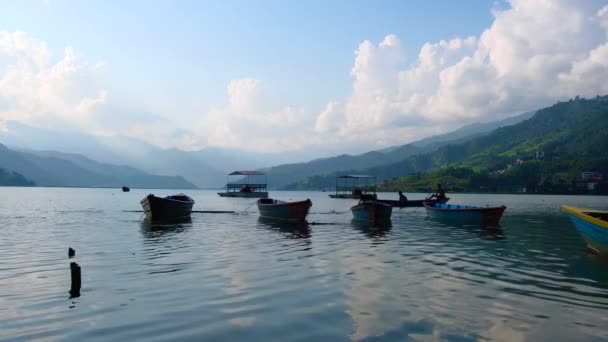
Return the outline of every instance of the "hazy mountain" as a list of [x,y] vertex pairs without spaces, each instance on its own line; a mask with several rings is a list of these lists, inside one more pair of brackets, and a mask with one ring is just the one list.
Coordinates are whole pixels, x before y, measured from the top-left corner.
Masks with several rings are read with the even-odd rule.
[[[268,168],[269,182],[272,187],[279,187],[310,176],[331,173],[336,171],[359,169],[391,164],[413,155],[432,151],[444,143],[485,133],[494,128],[504,126],[525,119],[527,114],[497,122],[469,125],[450,133],[423,139],[414,143],[356,155],[348,155],[344,154],[334,157],[315,159],[309,162],[294,163],[303,160],[310,160],[311,156],[319,152],[312,148],[295,151],[276,153],[255,153],[225,148],[207,147],[197,151],[185,151],[177,149],[163,149],[137,139],[121,136],[96,136],[70,131],[63,132],[31,127],[14,121],[5,122],[8,132],[0,132],[0,142],[10,147],[24,150],[49,150],[82,155],[89,159],[108,164],[127,165],[150,173],[169,176],[182,176],[190,182],[201,188],[218,188],[225,184],[227,173],[236,170],[251,170]],[[272,165],[280,166],[267,168]]]
[[22,175],[13,171],[8,171],[4,169],[0,168],[0,186],[34,186],[35,183],[27,179]]
[[28,152],[12,150],[0,143],[0,168],[13,172],[17,172],[40,186],[104,187],[118,187],[125,185],[137,188],[196,188],[193,184],[178,176],[171,177],[154,175],[126,166],[120,166],[100,163],[80,155],[48,151],[32,151]]
[[179,175],[184,177],[189,181],[203,188],[224,186],[226,179],[226,174],[235,170],[255,170],[273,165],[307,158],[311,156],[313,152],[308,150],[293,152],[269,153],[254,153],[225,148],[207,147],[197,151],[186,151],[175,149],[163,149],[137,139],[121,136],[96,136],[70,131],[56,131],[32,127],[13,121],[9,121],[5,123],[8,130],[0,133],[0,142],[12,148],[23,150],[50,150],[83,155],[90,159],[103,163],[124,165],[128,165],[155,174],[173,176]]

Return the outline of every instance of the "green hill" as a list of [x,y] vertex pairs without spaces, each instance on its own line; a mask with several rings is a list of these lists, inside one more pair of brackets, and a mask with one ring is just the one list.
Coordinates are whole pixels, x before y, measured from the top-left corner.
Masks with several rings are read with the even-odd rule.
[[275,188],[294,187],[293,183],[301,181],[301,185],[295,186],[307,189],[312,188],[318,189],[335,185],[333,177],[337,174],[353,173],[360,173],[359,170],[374,168],[374,174],[399,163],[412,156],[430,153],[449,143],[456,143],[486,134],[497,128],[515,124],[531,117],[534,113],[530,112],[498,121],[486,123],[478,123],[465,126],[455,131],[422,139],[418,141],[403,145],[395,146],[376,151],[372,151],[357,155],[349,155],[345,154],[333,157],[313,160],[308,162],[280,165],[265,170],[268,175],[269,186]]
[[[350,170],[347,172],[377,175],[379,181],[387,181],[380,187],[387,190],[397,189],[425,191],[431,190],[438,181],[452,183],[454,190],[469,191],[487,190],[492,191],[513,191],[520,188],[525,188],[529,191],[555,191],[564,192],[573,187],[572,182],[581,171],[595,171],[608,174],[608,152],[605,147],[608,146],[608,96],[591,99],[575,99],[540,110],[531,118],[514,125],[496,129],[489,134],[472,138],[463,142],[444,145],[432,152],[413,155],[399,162],[384,166]],[[304,181],[292,184],[288,188],[313,188],[332,187],[336,173],[322,177],[312,177]]]

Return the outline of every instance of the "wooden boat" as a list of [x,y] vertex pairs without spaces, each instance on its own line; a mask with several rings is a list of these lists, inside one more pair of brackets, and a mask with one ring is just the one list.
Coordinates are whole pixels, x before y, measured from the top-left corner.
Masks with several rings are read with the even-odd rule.
[[469,224],[478,224],[484,226],[498,226],[498,223],[506,208],[505,206],[493,207],[481,207],[462,205],[454,205],[452,204],[423,202],[424,207],[427,209],[427,213],[433,218],[445,220],[452,223]]
[[565,211],[579,233],[587,243],[588,248],[597,253],[602,254],[608,254],[608,211],[602,211],[590,209],[573,207],[573,206],[562,205],[561,210]]
[[429,200],[410,200],[404,201],[394,200],[378,199],[377,202],[379,202],[390,205],[393,207],[403,208],[406,207],[424,207],[423,202],[434,203],[445,203],[449,201],[449,198],[439,200],[435,199]]
[[352,214],[356,220],[367,221],[375,223],[376,222],[385,222],[390,220],[392,213],[392,207],[391,205],[372,200],[370,201],[361,201],[356,205],[351,208]]
[[257,200],[257,205],[261,216],[267,218],[276,219],[286,221],[298,222],[305,221],[312,203],[310,199],[304,201],[290,202],[286,202],[274,199],[266,198]]
[[[263,173],[256,171],[235,171],[227,175],[226,191],[218,193],[219,196],[224,197],[233,197],[256,198],[268,198],[266,175]],[[237,181],[230,182],[230,178],[235,176],[239,177]],[[256,181],[256,177],[258,179],[263,176],[263,183],[260,180]]]
[[151,221],[173,221],[182,220],[190,218],[192,208],[195,203],[193,199],[183,194],[178,194],[162,198],[154,196],[152,193],[143,198],[140,202],[144,210],[146,218]]
[[130,190],[131,189],[127,186],[123,186],[122,188],[122,192],[129,192]]
[[376,177],[368,175],[344,175],[336,177],[336,189],[334,194],[329,194],[329,197],[335,198],[360,199],[362,195],[375,195],[376,191]]

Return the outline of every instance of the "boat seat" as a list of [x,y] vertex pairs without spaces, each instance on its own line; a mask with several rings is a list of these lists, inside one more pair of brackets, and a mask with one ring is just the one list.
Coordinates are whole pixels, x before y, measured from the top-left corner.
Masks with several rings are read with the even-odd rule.
[[259,200],[259,203],[264,204],[273,204],[276,202],[272,199],[268,198],[263,198]]

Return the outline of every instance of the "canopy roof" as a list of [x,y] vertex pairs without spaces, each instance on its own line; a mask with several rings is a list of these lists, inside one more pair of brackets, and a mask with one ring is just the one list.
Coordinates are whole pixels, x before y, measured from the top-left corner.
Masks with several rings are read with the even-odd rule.
[[261,175],[265,175],[265,174],[258,171],[235,171],[229,174],[230,175],[237,175],[250,176]]
[[343,175],[341,176],[336,177],[338,178],[376,178],[376,176],[370,175]]

